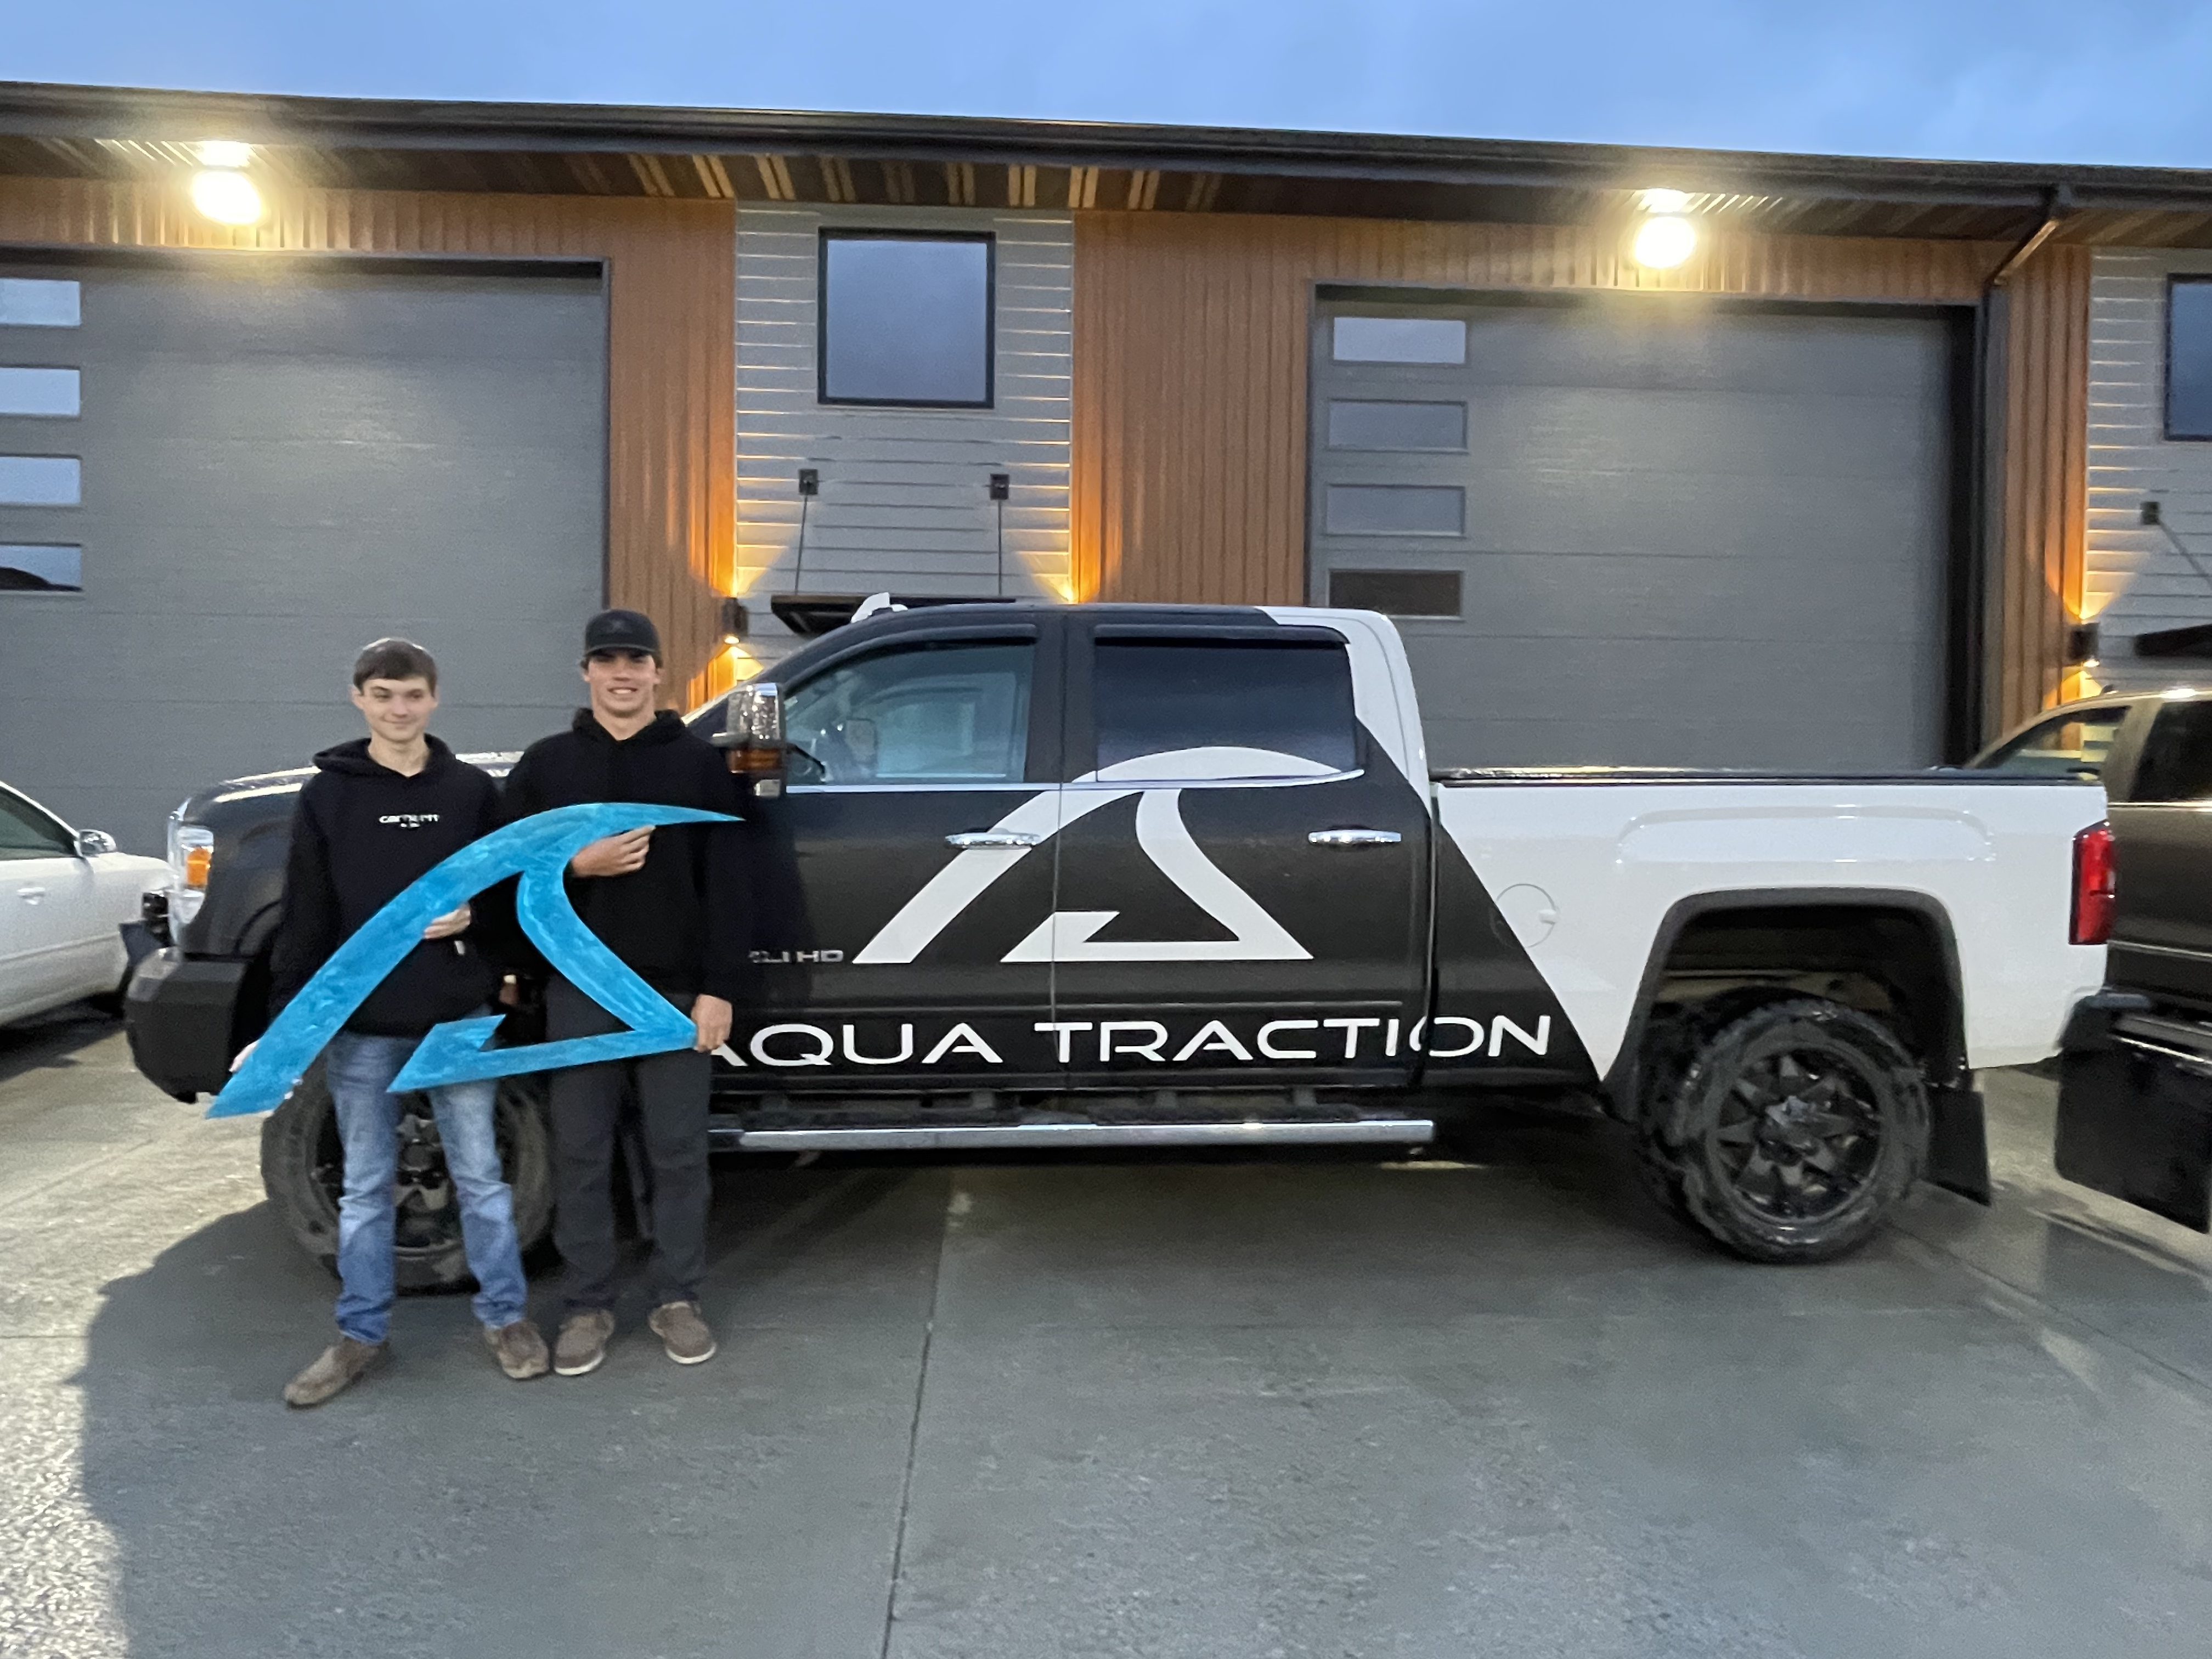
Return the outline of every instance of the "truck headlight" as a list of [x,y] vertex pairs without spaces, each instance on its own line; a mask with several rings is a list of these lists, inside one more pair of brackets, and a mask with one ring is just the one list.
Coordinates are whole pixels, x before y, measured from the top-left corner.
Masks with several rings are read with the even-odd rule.
[[204,826],[172,820],[169,827],[168,854],[171,878],[169,912],[173,925],[179,927],[192,919],[204,901],[211,871],[216,840],[213,831]]

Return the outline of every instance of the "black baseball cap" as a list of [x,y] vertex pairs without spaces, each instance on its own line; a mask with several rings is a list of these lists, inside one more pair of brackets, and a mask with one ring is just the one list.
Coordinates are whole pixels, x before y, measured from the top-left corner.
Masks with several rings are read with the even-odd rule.
[[587,623],[584,635],[583,654],[587,658],[597,653],[618,651],[638,652],[652,656],[657,662],[662,659],[661,642],[656,626],[649,617],[637,611],[622,609],[610,609],[598,613]]

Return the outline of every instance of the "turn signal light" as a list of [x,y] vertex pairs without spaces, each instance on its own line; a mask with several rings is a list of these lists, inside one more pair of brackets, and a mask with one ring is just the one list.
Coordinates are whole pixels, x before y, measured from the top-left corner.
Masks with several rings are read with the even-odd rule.
[[212,847],[202,845],[188,847],[185,852],[183,860],[183,877],[185,884],[190,888],[204,890],[207,885],[212,861]]
[[2070,942],[2080,946],[2102,945],[2108,943],[2112,931],[2117,888],[2112,834],[2108,823],[2100,823],[2079,831],[2074,842],[2074,875]]

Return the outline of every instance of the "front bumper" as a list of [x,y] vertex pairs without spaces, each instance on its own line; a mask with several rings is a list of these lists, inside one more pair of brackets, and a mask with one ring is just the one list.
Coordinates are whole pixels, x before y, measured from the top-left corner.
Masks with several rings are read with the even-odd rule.
[[251,963],[243,960],[190,957],[173,946],[149,955],[131,977],[125,998],[125,1025],[133,1060],[143,1075],[172,1097],[189,1103],[200,1093],[217,1091],[228,1079],[240,991]]

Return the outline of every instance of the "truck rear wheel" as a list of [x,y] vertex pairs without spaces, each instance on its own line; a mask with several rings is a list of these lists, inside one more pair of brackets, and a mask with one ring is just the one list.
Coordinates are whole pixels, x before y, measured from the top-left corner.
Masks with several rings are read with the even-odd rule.
[[1925,1165],[1931,1115],[1919,1066],[1886,1027],[1865,1013],[1820,998],[1774,1000],[1690,1036],[1656,1080],[1639,1133],[1647,1184],[1673,1209],[1735,1253],[1754,1261],[1783,1263],[1830,1260],[1857,1248],[1873,1235]]
[[[301,1248],[335,1272],[339,1202],[343,1190],[343,1152],[323,1064],[318,1060],[286,1101],[264,1121],[260,1162],[266,1194]],[[473,1285],[462,1239],[458,1201],[440,1148],[429,1102],[421,1095],[408,1095],[400,1127],[401,1149],[395,1231],[395,1277],[400,1291],[456,1291]],[[511,1187],[518,1239],[526,1255],[544,1243],[550,1231],[552,1208],[550,1136],[544,1079],[524,1077],[501,1080],[497,1132],[504,1173]]]

